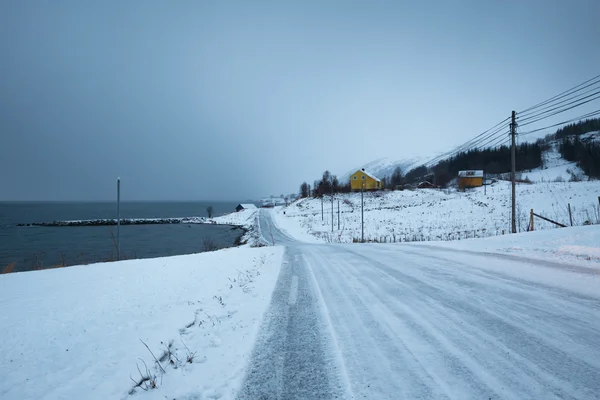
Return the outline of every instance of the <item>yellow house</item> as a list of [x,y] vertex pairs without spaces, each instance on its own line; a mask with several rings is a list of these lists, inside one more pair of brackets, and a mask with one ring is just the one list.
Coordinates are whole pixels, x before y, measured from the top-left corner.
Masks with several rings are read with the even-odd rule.
[[459,171],[458,175],[459,183],[459,188],[462,189],[468,188],[479,187],[483,185],[483,175],[484,175],[482,170],[467,170],[463,171]]
[[380,180],[367,172],[363,169],[359,170],[350,176],[350,183],[352,191],[369,190],[378,190],[382,189],[382,185]]

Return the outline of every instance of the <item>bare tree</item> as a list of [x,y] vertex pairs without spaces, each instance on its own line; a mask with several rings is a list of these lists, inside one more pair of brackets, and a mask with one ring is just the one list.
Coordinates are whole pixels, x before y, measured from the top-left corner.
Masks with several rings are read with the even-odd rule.
[[212,218],[213,214],[213,212],[214,210],[212,205],[209,205],[206,209],[207,215],[208,213],[208,218]]
[[310,192],[310,186],[305,182],[303,182],[300,187],[300,194],[302,198],[305,198],[309,196]]
[[396,186],[404,184],[405,178],[405,177],[400,167],[396,167],[393,172],[390,179],[390,183],[393,188],[397,187]]

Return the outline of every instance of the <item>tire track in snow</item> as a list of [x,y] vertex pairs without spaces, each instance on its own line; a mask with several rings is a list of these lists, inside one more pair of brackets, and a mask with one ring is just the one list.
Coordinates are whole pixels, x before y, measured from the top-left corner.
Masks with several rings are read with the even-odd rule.
[[[489,304],[476,303],[477,296],[469,296],[464,292],[452,290],[451,280],[439,278],[437,269],[434,276],[416,277],[409,272],[417,273],[425,270],[419,265],[404,265],[400,269],[371,259],[353,251],[354,259],[369,260],[370,267],[375,267],[383,273],[385,279],[371,279],[371,287],[380,290],[370,291],[376,294],[381,292],[381,283],[393,280],[396,285],[411,293],[411,300],[420,312],[413,312],[398,300],[397,292],[387,296],[379,295],[380,300],[396,305],[394,311],[400,320],[414,320],[414,329],[421,330],[420,334],[426,336],[437,331],[437,339],[441,339],[450,345],[455,342],[464,350],[462,360],[472,359],[471,370],[481,370],[494,371],[494,376],[500,375],[513,386],[517,387],[519,395],[513,395],[508,398],[553,398],[589,398],[600,389],[600,376],[597,365],[592,365],[582,359],[572,357],[558,345],[554,346],[544,341],[545,330],[535,327],[523,326],[524,321],[513,321],[507,315],[513,316],[512,304],[493,304],[493,308],[483,308]],[[487,333],[487,338],[496,338],[491,342],[484,342],[480,334],[465,338],[464,321]],[[579,377],[579,384],[572,384],[573,375]],[[398,257],[388,259],[393,265],[398,263]],[[502,347],[509,349],[510,355],[498,350]],[[429,302],[417,301],[419,297],[429,298]],[[490,387],[498,387],[493,378]],[[445,340],[446,335],[452,339],[451,343]],[[571,397],[569,393],[577,393],[577,397]],[[508,393],[502,392],[502,398],[506,397]],[[529,380],[523,379],[523,375],[529,376]],[[504,315],[497,313],[501,309]],[[486,357],[477,357],[483,353]],[[475,368],[478,362],[480,368]],[[453,323],[450,316],[454,316]],[[443,330],[436,327],[443,326]],[[489,376],[485,380],[491,380]]]
[[410,349],[397,339],[389,329],[383,329],[380,325],[382,321],[373,312],[374,302],[366,304],[359,292],[360,284],[353,286],[349,285],[353,281],[347,270],[349,265],[334,257],[327,257],[325,266],[319,252],[315,251],[308,254],[307,258],[318,282],[329,312],[347,370],[348,377],[352,383],[352,390],[357,398],[395,399],[402,398],[410,399],[429,398],[443,399],[448,397],[419,364],[417,359],[411,355]]
[[298,250],[294,248],[287,248],[286,261],[282,267],[272,298],[270,307],[263,319],[258,338],[244,381],[237,397],[239,399],[325,399],[342,398],[342,390],[338,378],[338,367],[332,355],[327,353],[327,344],[329,332],[320,317],[319,302],[308,270]]

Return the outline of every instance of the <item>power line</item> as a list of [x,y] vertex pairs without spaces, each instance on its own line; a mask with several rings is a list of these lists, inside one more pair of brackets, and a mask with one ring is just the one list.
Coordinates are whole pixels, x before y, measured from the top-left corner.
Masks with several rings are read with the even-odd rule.
[[[520,126],[526,126],[591,102],[600,98],[600,86],[594,87],[596,85],[600,84],[600,74],[590,79],[571,88],[519,112],[519,117]],[[421,165],[430,168],[441,161],[452,157],[462,152],[467,152],[474,149],[481,150],[487,147],[497,146],[503,142],[504,136],[510,132],[503,132],[508,125],[509,116],[495,125],[466,142],[450,151],[438,155]],[[520,134],[522,136],[582,119],[600,114],[600,110],[596,110],[583,116]]]
[[577,92],[588,87],[600,82],[600,75],[598,75],[574,87],[556,95],[548,99],[517,113],[520,114],[524,114],[532,110],[536,109],[549,103],[559,99]]
[[[583,99],[588,97],[582,97],[585,95],[590,93],[595,94],[600,90],[600,85],[599,85],[576,95],[566,98],[558,102],[553,102],[546,105],[537,110],[521,114],[518,115],[518,119],[523,119],[523,117],[528,117],[528,118],[543,114],[543,112],[553,107],[561,107],[567,105],[567,103],[571,101],[576,102]],[[591,93],[595,91],[596,93]]]
[[526,132],[519,134],[522,136],[541,131],[545,129],[551,128],[577,121],[597,115],[600,115],[600,109],[578,117],[551,125],[541,128],[536,129]]
[[442,154],[438,156],[423,165],[430,166],[438,162],[443,159],[451,157],[461,152],[467,151],[474,146],[479,142],[488,138],[493,135],[497,134],[499,130],[505,129],[505,126],[501,126],[495,131],[488,133],[486,136],[482,137],[478,140],[475,138],[452,150],[448,152]]
[[[596,100],[600,98],[600,90],[590,95],[558,107],[553,108],[535,115],[530,116],[526,118],[520,119],[520,126],[528,125],[535,122],[545,119],[558,114],[572,109]],[[569,107],[561,109],[561,107],[573,104],[573,103],[577,103]],[[551,113],[551,114],[541,117],[541,115]],[[529,121],[531,122],[523,123],[525,121]],[[555,110],[557,112],[550,113]],[[534,119],[533,122],[529,120]],[[586,101],[580,101],[586,99]]]
[[485,141],[483,141],[474,148],[479,149],[483,147],[484,147],[490,143],[497,141],[499,138],[503,138],[510,133],[507,131],[503,131],[505,132],[499,132],[498,135],[493,136],[495,137],[492,137]]
[[430,166],[438,162],[443,159],[448,158],[461,152],[465,152],[477,146],[481,141],[486,140],[490,137],[496,135],[498,132],[503,130],[509,124],[505,123],[511,118],[506,118],[506,119],[498,123],[491,128],[483,132],[472,139],[466,142],[454,149],[450,151],[437,156],[422,165]]
[[501,136],[491,143],[489,144],[481,145],[478,149],[478,150],[482,150],[485,148],[494,148],[503,143],[505,141],[510,139],[506,139],[507,135],[509,135],[510,132],[504,132],[502,136]]

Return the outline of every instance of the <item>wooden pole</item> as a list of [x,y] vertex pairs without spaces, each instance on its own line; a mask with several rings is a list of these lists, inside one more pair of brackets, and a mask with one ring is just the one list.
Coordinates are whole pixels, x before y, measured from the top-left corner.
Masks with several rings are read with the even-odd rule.
[[570,203],[568,203],[568,208],[570,221],[570,225],[573,226],[573,222],[571,208]]
[[534,231],[534,211],[535,210],[531,209],[530,214],[530,223],[531,231]]
[[517,233],[516,222],[516,161],[516,115],[515,111],[512,111],[510,128],[511,138],[511,182],[512,186],[511,223],[511,229],[512,233]]
[[334,197],[333,190],[333,186],[332,184],[331,193],[331,225],[331,230],[333,233],[334,229]]
[[321,200],[322,216],[322,221],[324,221],[324,214],[323,199],[323,194],[321,194]]
[[537,217],[546,221],[554,224],[561,227],[567,227],[566,225],[559,223],[550,219],[534,213],[533,215],[536,217]]

